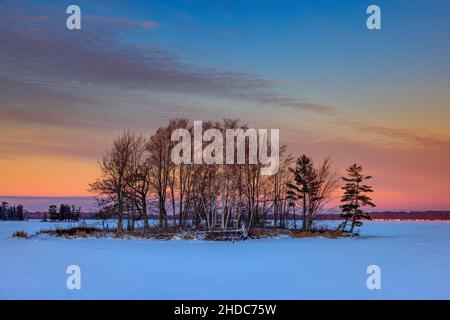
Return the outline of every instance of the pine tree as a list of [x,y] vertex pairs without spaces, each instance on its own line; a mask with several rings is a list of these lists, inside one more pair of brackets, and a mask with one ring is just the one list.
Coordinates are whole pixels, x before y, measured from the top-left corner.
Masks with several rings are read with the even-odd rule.
[[76,208],[74,205],[72,205],[70,210],[70,221],[78,221],[80,217],[81,209],[81,207]]
[[287,198],[293,203],[299,202],[302,208],[302,216],[303,218],[302,229],[306,230],[311,227],[308,222],[307,214],[308,212],[308,202],[310,194],[315,185],[316,176],[315,171],[313,165],[313,161],[307,155],[303,155],[297,159],[295,168],[290,169],[293,174],[294,178],[293,183],[287,183]]
[[25,213],[23,205],[19,204],[17,207],[17,220],[19,220],[20,221],[25,219]]
[[55,221],[59,219],[59,213],[56,205],[50,205],[48,211],[48,216],[51,221]]
[[376,205],[372,203],[372,199],[366,194],[372,193],[373,191],[372,187],[363,183],[367,180],[371,179],[371,176],[364,176],[360,165],[354,164],[347,169],[347,177],[341,177],[347,183],[341,188],[344,190],[344,194],[341,199],[341,203],[343,203],[340,207],[342,210],[341,217],[346,220],[338,227],[344,231],[346,231],[347,224],[351,221],[351,224],[349,232],[353,234],[354,226],[358,227],[363,224],[361,220],[364,219],[371,220],[369,215],[360,209],[365,206],[374,207]]
[[8,219],[7,214],[8,216],[9,204],[10,203],[3,201],[1,202],[0,211],[0,217],[2,220],[6,220]]

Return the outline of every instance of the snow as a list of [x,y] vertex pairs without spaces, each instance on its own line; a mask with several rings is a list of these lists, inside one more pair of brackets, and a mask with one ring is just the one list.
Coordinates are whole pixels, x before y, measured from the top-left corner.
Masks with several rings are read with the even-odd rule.
[[[450,299],[450,222],[375,222],[365,223],[361,230],[362,237],[355,239],[295,239],[287,238],[252,240],[241,242],[220,242],[173,240],[68,239],[46,237],[37,237],[29,239],[11,239],[12,232],[22,229],[31,234],[39,230],[68,224],[29,221],[25,222],[0,222],[0,299],[218,299]],[[70,265],[78,265],[81,269],[81,290],[67,290],[66,285],[66,268]],[[378,265],[381,269],[381,290],[369,290],[365,284],[368,276],[366,272],[368,265]],[[88,224],[98,223],[91,220]]]

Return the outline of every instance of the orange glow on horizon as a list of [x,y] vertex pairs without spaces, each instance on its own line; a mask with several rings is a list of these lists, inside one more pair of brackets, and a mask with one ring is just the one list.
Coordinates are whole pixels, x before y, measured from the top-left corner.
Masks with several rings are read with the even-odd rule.
[[[0,184],[0,195],[7,196],[59,197],[92,196],[88,191],[89,184],[97,178],[99,173],[97,161],[77,158],[31,156],[26,158],[6,158],[0,159],[0,175],[5,183]],[[438,186],[439,193],[430,189],[419,193],[413,188],[400,191],[381,185],[374,179],[375,192],[372,196],[377,206],[374,210],[392,210],[410,208],[417,208],[417,210],[430,210],[438,208],[448,209],[448,191],[443,186]],[[336,209],[339,205],[340,191],[335,198],[327,207]]]
[[93,182],[98,175],[97,162],[91,160],[48,157],[31,156],[26,158],[8,158],[0,159],[0,175],[5,183],[0,183],[0,195],[15,196],[90,196],[91,194],[87,191],[89,183]]

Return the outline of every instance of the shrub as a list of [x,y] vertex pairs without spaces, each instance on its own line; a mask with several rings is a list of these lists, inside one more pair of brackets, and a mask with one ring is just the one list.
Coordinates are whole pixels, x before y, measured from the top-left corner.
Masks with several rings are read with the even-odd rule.
[[71,228],[65,229],[45,230],[42,230],[37,233],[40,234],[48,234],[59,237],[64,237],[68,238],[70,237],[81,238],[85,238],[91,236],[98,236],[98,235],[101,230],[94,227],[75,227]]
[[28,234],[24,231],[17,231],[13,233],[13,237],[16,238],[28,238]]

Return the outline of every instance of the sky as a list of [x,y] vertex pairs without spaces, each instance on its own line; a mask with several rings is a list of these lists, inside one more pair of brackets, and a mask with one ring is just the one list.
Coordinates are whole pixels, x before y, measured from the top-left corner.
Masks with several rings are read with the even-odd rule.
[[[226,1],[35,1],[7,0],[0,3],[0,197],[15,197],[16,201],[54,197],[89,197],[88,186],[98,175],[98,161],[110,147],[114,138],[129,129],[149,135],[172,118],[183,117],[193,121],[238,118],[254,128],[280,128],[281,142],[288,145],[289,152],[296,156],[306,153],[319,161],[329,155],[342,174],[347,167],[357,161],[373,177],[374,199],[378,210],[450,210],[450,22],[450,3],[444,0],[422,1],[364,1],[360,0],[326,1]],[[366,28],[367,6],[377,4],[381,9],[382,30],[370,30]],[[75,3],[81,8],[81,30],[68,30],[66,8]]]

